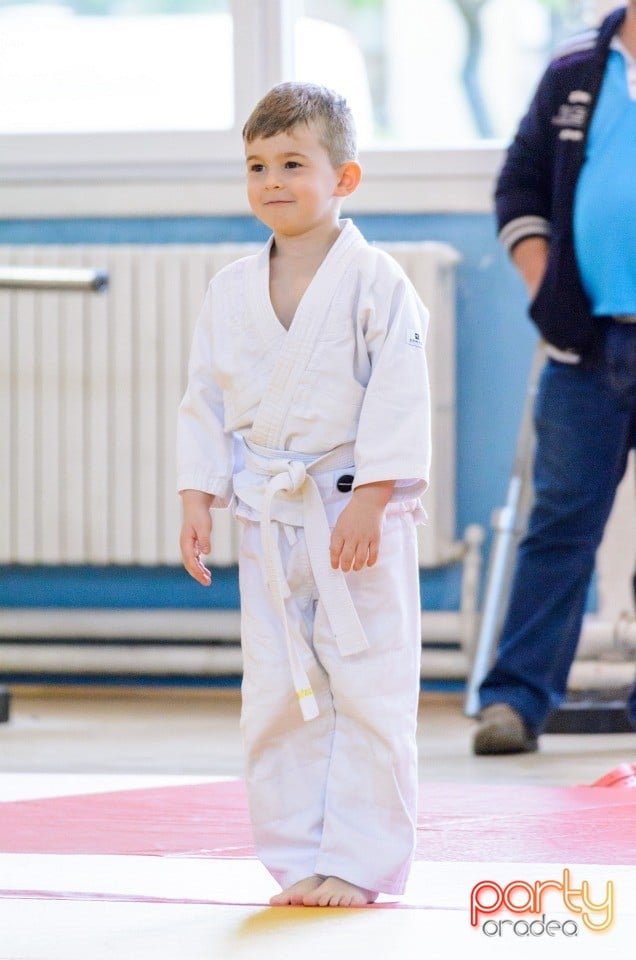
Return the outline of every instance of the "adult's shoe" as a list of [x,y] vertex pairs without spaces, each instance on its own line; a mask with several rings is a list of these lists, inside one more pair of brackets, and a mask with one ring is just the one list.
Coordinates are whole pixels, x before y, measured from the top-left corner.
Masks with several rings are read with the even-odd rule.
[[482,709],[479,715],[479,725],[474,735],[473,742],[473,751],[475,755],[490,755],[511,754],[533,752],[538,749],[538,739],[528,729],[522,717],[511,707],[505,703],[494,703]]

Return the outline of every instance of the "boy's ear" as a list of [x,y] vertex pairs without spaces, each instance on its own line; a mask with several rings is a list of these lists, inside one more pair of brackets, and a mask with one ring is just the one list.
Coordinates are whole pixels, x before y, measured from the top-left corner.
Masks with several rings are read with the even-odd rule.
[[354,192],[359,185],[361,180],[362,172],[360,165],[355,161],[349,161],[338,168],[338,182],[335,192],[335,196],[345,197]]

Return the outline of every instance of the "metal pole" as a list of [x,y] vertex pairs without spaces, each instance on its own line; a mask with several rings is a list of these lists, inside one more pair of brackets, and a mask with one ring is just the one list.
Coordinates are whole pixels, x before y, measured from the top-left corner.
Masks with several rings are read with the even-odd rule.
[[540,343],[536,349],[532,364],[517,444],[513,472],[509,482],[506,505],[495,512],[493,520],[494,538],[491,550],[479,633],[465,700],[465,712],[467,716],[476,716],[479,711],[478,689],[490,666],[498,641],[509,598],[517,546],[527,526],[527,520],[532,498],[532,464],[534,449],[533,410],[539,376],[545,360],[543,350]]

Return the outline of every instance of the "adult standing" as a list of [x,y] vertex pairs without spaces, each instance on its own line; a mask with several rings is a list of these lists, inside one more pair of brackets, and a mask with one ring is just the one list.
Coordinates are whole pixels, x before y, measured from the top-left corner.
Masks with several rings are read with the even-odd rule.
[[[534,500],[526,534],[519,546],[509,605],[494,662],[479,688],[480,712],[472,748],[477,755],[535,751],[548,718],[565,697],[569,672],[575,656],[596,555],[630,451],[636,444],[636,0],[606,16],[600,27],[577,37],[559,51],[545,72],[507,155],[496,185],[496,210],[500,237],[525,282],[530,300],[530,315],[541,333],[547,357],[538,388],[535,410]],[[636,686],[627,707],[636,727]]]

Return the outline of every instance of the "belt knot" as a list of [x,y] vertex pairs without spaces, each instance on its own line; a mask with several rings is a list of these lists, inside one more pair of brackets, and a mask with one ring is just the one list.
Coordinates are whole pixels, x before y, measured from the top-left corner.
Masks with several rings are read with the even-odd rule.
[[290,485],[288,489],[292,492],[296,492],[300,490],[304,484],[307,476],[307,472],[305,464],[301,461],[293,460],[288,462],[287,470]]

